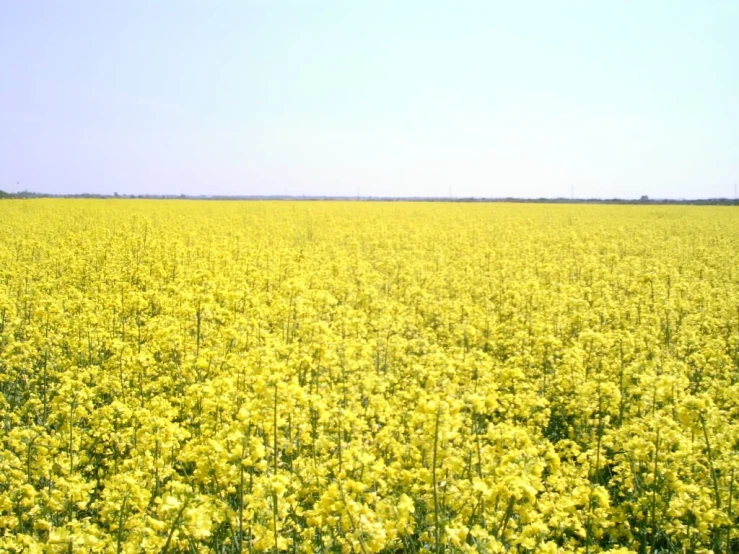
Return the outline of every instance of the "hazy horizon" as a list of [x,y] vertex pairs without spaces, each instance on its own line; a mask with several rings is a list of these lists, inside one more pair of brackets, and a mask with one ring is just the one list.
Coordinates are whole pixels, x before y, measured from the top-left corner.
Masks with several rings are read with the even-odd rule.
[[739,172],[739,2],[628,2],[624,3],[476,2],[214,2],[182,1],[102,3],[88,1],[0,3],[0,146],[0,190],[64,194],[262,195],[533,198],[734,198]]

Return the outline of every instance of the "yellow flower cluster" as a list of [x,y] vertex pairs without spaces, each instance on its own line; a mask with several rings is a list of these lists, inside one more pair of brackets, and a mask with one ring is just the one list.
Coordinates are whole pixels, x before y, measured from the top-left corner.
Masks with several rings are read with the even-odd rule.
[[579,206],[492,204],[17,200],[0,203],[0,551],[12,553],[269,552],[413,553],[472,552],[738,552],[739,540],[739,213],[728,207]]

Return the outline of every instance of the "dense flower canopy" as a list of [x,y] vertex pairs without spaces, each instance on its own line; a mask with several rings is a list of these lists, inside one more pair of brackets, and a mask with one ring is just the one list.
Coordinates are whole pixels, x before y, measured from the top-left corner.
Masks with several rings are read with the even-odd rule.
[[729,207],[589,206],[492,204],[17,200],[0,204],[0,552],[408,552],[739,552],[739,212]]

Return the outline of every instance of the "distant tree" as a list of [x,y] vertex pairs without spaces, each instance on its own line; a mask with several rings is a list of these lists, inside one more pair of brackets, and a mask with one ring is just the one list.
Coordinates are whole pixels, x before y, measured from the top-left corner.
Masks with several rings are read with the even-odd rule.
[[0,198],[8,198],[12,196],[8,193],[4,191],[0,190]]
[[648,195],[642,195],[640,199],[640,202],[648,202],[649,200],[649,199]]

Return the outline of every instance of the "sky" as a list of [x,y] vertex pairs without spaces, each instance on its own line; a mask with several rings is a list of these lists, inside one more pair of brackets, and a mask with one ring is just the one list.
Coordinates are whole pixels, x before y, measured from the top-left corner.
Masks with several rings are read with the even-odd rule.
[[0,190],[60,193],[405,196],[668,198],[733,197],[739,180],[739,2],[735,0],[472,1],[360,0],[106,0],[0,0]]

